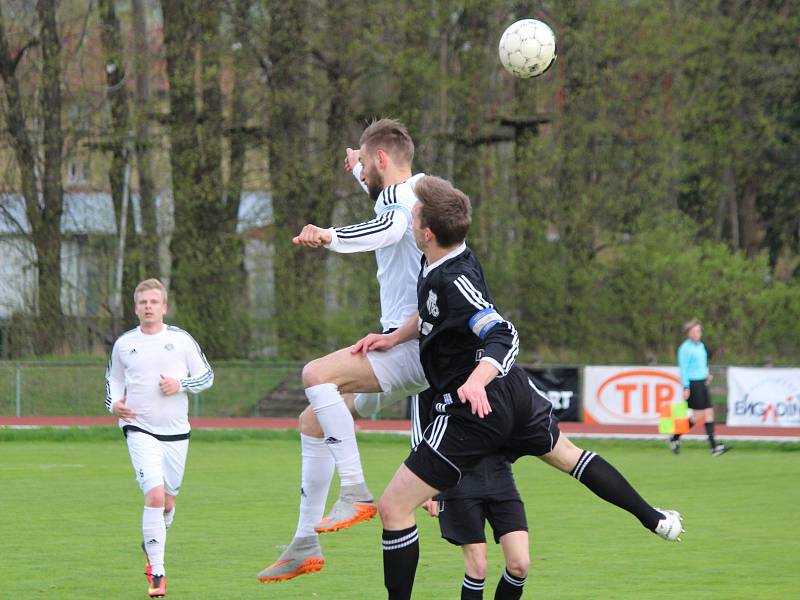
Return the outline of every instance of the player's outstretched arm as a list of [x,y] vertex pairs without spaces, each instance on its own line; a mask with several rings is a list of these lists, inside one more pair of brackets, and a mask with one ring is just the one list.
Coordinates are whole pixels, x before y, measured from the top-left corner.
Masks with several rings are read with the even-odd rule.
[[355,343],[351,348],[351,353],[355,354],[361,352],[364,356],[370,351],[386,351],[399,344],[418,338],[419,334],[417,329],[418,313],[415,312],[406,322],[393,332],[389,334],[383,334],[371,333]]
[[292,242],[297,245],[300,245],[311,248],[317,248],[325,244],[329,244],[332,240],[332,234],[330,230],[321,228],[312,224],[307,224],[298,235],[293,238]]

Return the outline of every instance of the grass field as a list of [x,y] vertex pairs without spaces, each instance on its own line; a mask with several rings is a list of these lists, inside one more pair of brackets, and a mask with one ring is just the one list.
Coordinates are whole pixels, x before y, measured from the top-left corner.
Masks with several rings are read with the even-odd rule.
[[[650,442],[604,442],[585,440],[579,443],[597,451],[619,468],[651,503],[683,511],[687,531],[682,544],[668,544],[643,529],[630,515],[594,497],[581,484],[533,459],[521,459],[514,469],[528,512],[532,533],[532,565],[524,597],[569,600],[796,599],[800,587],[796,560],[800,553],[800,448],[796,445],[738,444],[730,454],[712,459],[704,445],[687,443],[679,458],[670,454],[663,445]],[[187,472],[167,546],[168,599],[239,598],[361,600],[384,598],[379,521],[322,537],[327,565],[322,572],[281,583],[260,584],[254,577],[263,566],[274,561],[295,530],[299,479],[299,445],[294,432],[195,432],[191,445]],[[116,429],[91,430],[0,430],[0,555],[3,559],[2,598],[147,598],[139,540],[142,503],[123,440]],[[458,598],[463,569],[459,550],[440,539],[435,521],[420,512],[421,553],[414,598],[420,600]],[[379,493],[407,452],[407,438],[374,434],[360,438],[364,465],[373,492]],[[492,545],[486,598],[491,598],[502,564],[498,549]]]

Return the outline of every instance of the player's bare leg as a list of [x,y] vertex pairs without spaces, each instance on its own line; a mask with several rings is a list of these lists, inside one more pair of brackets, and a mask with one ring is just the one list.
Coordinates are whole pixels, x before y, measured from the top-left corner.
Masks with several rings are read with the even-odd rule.
[[629,512],[638,518],[644,527],[669,541],[680,541],[679,535],[683,532],[681,515],[675,511],[661,511],[649,505],[614,467],[594,452],[583,450],[576,446],[562,433],[559,437],[552,451],[540,457],[543,461],[562,471],[570,474],[601,498]]
[[410,600],[419,555],[418,533],[414,516],[415,509],[428,499],[434,496],[438,491],[427,484],[402,463],[381,497],[379,509],[383,526],[383,547],[384,581],[389,594],[389,600]]
[[380,385],[366,356],[352,353],[346,348],[310,362],[303,368],[303,381],[311,409],[323,432],[325,443],[333,455],[341,481],[340,496],[327,517],[321,520],[315,530],[320,533],[337,531],[375,516],[377,509],[372,495],[366,485],[355,435],[355,425],[351,411],[352,403],[349,407],[342,394],[349,392],[381,392]]
[[479,543],[463,544],[462,549],[465,571],[460,597],[463,600],[467,598],[483,598],[483,594],[487,575],[488,563],[486,542]]
[[529,536],[527,531],[513,531],[501,536],[500,541],[505,559],[506,567],[498,583],[495,594],[495,598],[517,599],[522,597],[523,589],[527,576],[530,564],[529,543]]

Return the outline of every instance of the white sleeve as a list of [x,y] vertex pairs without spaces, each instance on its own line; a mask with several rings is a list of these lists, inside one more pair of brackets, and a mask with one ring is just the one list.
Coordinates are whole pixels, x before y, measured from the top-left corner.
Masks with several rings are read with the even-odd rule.
[[389,205],[375,218],[364,223],[338,228],[331,228],[332,238],[331,243],[325,246],[338,253],[347,253],[366,252],[393,245],[399,242],[405,233],[411,221],[410,212],[403,206],[398,204]]
[[106,397],[105,404],[107,411],[112,412],[113,403],[123,398],[125,394],[125,383],[124,366],[121,361],[117,343],[115,343],[112,349],[111,357],[108,364],[106,372]]
[[363,170],[363,165],[360,161],[352,168],[352,173],[355,178],[359,184],[366,193],[370,193],[366,184],[361,178],[361,174]]
[[192,336],[186,333],[187,341],[185,352],[189,376],[180,380],[182,391],[187,391],[196,394],[210,388],[214,382],[214,373],[202,351],[197,343]]

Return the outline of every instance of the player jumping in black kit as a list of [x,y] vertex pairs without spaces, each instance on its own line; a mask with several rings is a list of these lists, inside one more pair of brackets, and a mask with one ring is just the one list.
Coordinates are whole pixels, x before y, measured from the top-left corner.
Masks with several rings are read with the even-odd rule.
[[388,349],[401,342],[419,337],[420,357],[429,384],[435,394],[433,420],[424,433],[424,439],[399,468],[381,498],[379,509],[383,525],[384,580],[390,600],[410,600],[419,554],[418,533],[414,518],[414,509],[440,491],[456,486],[463,472],[472,470],[483,457],[498,450],[513,456],[533,455],[578,479],[597,495],[636,516],[645,528],[670,541],[678,540],[682,530],[680,515],[674,511],[659,511],[646,502],[614,467],[593,452],[581,450],[560,434],[551,404],[514,362],[519,347],[516,328],[498,314],[488,290],[480,263],[464,242],[470,222],[470,199],[446,181],[435,177],[422,177],[416,186],[418,201],[413,210],[413,228],[416,242],[425,255],[417,286],[419,314],[389,335],[370,334],[357,343],[355,351]]

